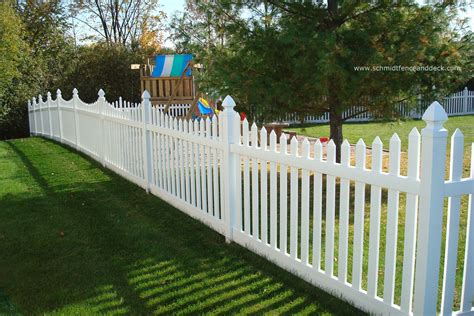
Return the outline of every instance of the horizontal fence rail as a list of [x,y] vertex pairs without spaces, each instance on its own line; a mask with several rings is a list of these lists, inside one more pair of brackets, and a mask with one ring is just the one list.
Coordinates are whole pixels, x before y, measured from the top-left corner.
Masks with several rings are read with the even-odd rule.
[[233,241],[268,259],[284,269],[370,313],[402,315],[473,314],[474,284],[474,146],[471,150],[469,175],[463,177],[464,135],[457,129],[451,137],[449,160],[449,177],[445,180],[445,162],[448,136],[442,124],[448,119],[445,109],[435,101],[422,116],[427,125],[420,133],[415,127],[409,135],[407,149],[402,151],[402,141],[395,133],[390,140],[387,152],[378,136],[368,147],[361,139],[355,146],[344,141],[341,150],[341,162],[336,162],[336,146],[331,140],[326,146],[319,142],[299,141],[294,136],[289,143],[284,132],[278,140],[275,133],[240,120],[231,96],[223,101],[224,111],[211,118],[191,120],[180,119],[151,104],[149,94],[145,91],[141,104],[119,101],[109,103],[100,89],[96,103],[88,104],[81,101],[75,89],[71,101],[63,100],[59,89],[55,101],[48,92],[46,100],[33,98],[28,105],[31,134],[50,138],[69,145],[97,160],[103,165],[207,225],[224,236],[228,242]]
[[[444,109],[448,116],[454,116],[474,114],[474,91],[469,91],[466,86],[464,90],[457,92],[446,97],[441,101]],[[415,106],[411,106],[405,101],[400,103],[395,110],[398,116],[404,118],[421,119],[423,114],[431,103],[431,102],[423,100],[419,96]],[[292,114],[288,114],[282,118],[282,122],[291,124],[304,122],[305,123],[326,123],[330,121],[329,113],[325,113],[321,115],[303,115],[296,113]],[[342,117],[348,122],[364,122],[376,120],[374,116],[362,106],[354,106],[343,113]]]

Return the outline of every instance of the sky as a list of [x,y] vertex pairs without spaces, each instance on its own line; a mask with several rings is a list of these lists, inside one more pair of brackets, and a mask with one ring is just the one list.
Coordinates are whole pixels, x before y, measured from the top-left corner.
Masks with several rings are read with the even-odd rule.
[[[159,2],[161,6],[161,10],[165,12],[167,16],[167,22],[169,22],[171,18],[176,11],[184,11],[185,4],[185,0],[160,0]],[[165,40],[165,46],[169,47],[173,47],[173,43],[168,40]],[[168,37],[168,32],[165,32],[165,36]]]
[[184,6],[185,4],[185,0],[160,0],[159,2],[162,7],[163,11],[167,12],[166,13],[169,17],[172,16],[173,12],[178,11],[183,11]]

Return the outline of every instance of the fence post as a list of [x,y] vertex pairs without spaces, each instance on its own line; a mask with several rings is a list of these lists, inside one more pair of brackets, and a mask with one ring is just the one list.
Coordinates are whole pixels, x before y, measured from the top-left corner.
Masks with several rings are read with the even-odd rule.
[[144,172],[146,184],[146,192],[149,194],[152,180],[152,159],[151,136],[149,129],[148,131],[147,125],[150,124],[151,111],[150,96],[149,91],[145,90],[142,95],[142,110],[143,132],[143,154]]
[[29,132],[30,136],[33,134],[32,129],[32,118],[33,120],[34,116],[32,117],[33,113],[34,114],[31,110],[31,100],[28,100],[27,106],[28,110],[28,114],[29,128]]
[[103,167],[106,167],[105,152],[105,148],[106,140],[105,142],[104,123],[104,116],[103,114],[106,100],[105,99],[105,93],[101,88],[98,92],[98,105],[99,109],[100,129],[100,141],[99,139],[101,149],[99,149],[100,153],[100,160],[102,164]]
[[61,105],[62,97],[61,90],[59,89],[57,89],[56,94],[56,103],[58,116],[59,128],[59,139],[62,144],[63,142],[63,127],[61,109]]
[[78,91],[75,87],[73,90],[73,108],[74,112],[75,128],[75,142],[76,150],[80,150],[80,145],[79,124],[79,120],[77,110],[77,102],[79,98],[78,95]]
[[42,113],[43,109],[41,105],[42,102],[43,104],[42,97],[40,94],[38,97],[38,103],[40,115],[41,129],[41,135],[44,135],[44,126],[43,117]]
[[51,94],[48,90],[47,95],[47,104],[48,118],[48,122],[49,138],[53,138],[53,131],[52,127],[51,110],[50,111],[51,104]]
[[226,225],[226,242],[229,243],[233,240],[233,232],[235,217],[235,212],[239,212],[241,209],[240,205],[241,203],[240,199],[236,197],[238,190],[240,191],[239,183],[237,183],[238,175],[237,173],[240,172],[240,163],[237,155],[231,152],[231,145],[240,143],[240,116],[233,108],[237,105],[231,96],[226,96],[222,104],[224,109],[219,116],[220,122],[223,125],[221,139],[224,143],[223,158],[223,168],[222,170],[225,180],[223,184],[224,194],[224,218]]
[[421,163],[419,200],[419,211],[415,277],[414,306],[414,315],[435,315],[437,311],[438,280],[440,264],[441,242],[443,213],[444,187],[445,164],[447,137],[448,132],[442,125],[448,118],[444,108],[437,102],[433,102],[421,118],[426,122],[426,127],[422,130]]
[[33,97],[32,100],[32,105],[33,109],[35,126],[33,135],[37,136],[38,132],[38,126],[37,111],[38,113],[37,105],[35,97]]
[[463,114],[467,114],[468,112],[468,89],[466,86],[463,91]]
[[46,105],[48,108],[48,133],[49,138],[53,138],[53,129],[51,117],[51,92],[48,91],[46,94]]

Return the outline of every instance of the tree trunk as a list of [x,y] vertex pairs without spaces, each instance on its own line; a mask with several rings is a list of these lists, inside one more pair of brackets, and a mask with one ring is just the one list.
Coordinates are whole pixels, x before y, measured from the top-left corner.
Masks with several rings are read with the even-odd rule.
[[334,111],[330,111],[330,137],[334,142],[336,146],[336,162],[340,163],[341,153],[341,147],[343,140],[343,133],[342,126],[343,122],[342,115],[333,110]]

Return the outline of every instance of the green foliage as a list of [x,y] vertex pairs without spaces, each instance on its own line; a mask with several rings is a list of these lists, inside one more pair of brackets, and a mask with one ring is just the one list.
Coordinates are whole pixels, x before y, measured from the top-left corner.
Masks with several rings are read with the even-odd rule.
[[85,46],[76,46],[73,39],[69,34],[69,26],[66,13],[61,1],[21,1],[15,6],[7,1],[0,4],[0,139],[5,139],[29,136],[26,104],[33,96],[44,95],[49,91],[54,95],[57,89],[62,89],[64,99],[71,97],[73,88],[78,88],[82,100],[93,103],[97,98],[97,91],[102,88],[106,93],[107,100],[115,100],[120,96],[129,101],[140,101],[139,72],[130,68],[130,64],[142,62],[146,56],[155,52],[155,48],[147,45],[133,49],[122,45],[108,45],[101,43]]
[[21,36],[22,26],[18,24],[18,17],[14,10],[8,2],[1,2],[0,5],[0,83],[0,102],[5,97],[5,93],[11,84],[13,80],[19,78],[21,74],[18,68],[21,63],[24,62],[26,45]]
[[67,13],[60,0],[52,0],[50,1],[29,1],[21,2],[17,9],[25,26],[26,31],[23,35],[29,46],[31,51],[30,72],[35,79],[40,88],[40,92],[44,94],[49,90],[53,91],[60,87],[62,83],[66,81],[74,66],[74,61],[76,57],[76,50],[73,38],[68,34],[69,26],[67,22]]
[[[198,51],[198,57],[207,67],[200,79],[201,86],[209,91],[216,90],[222,94],[231,94],[259,121],[273,120],[288,112],[312,113],[317,114],[329,112],[340,116],[343,111],[352,105],[366,105],[375,115],[386,116],[393,115],[390,107],[401,100],[412,99],[419,93],[434,97],[432,87],[436,86],[436,93],[440,95],[450,92],[472,75],[473,42],[471,33],[455,22],[456,11],[448,5],[420,6],[414,3],[382,2],[374,3],[340,1],[335,12],[330,12],[327,7],[316,2],[251,1],[231,2],[222,0],[213,2],[197,1],[201,16],[211,16],[214,24],[219,26],[219,21],[227,21],[223,41],[210,40],[205,31],[214,26],[182,19],[175,25],[173,38],[178,42],[178,47],[190,47]],[[379,65],[428,66],[458,66],[463,70],[454,72],[366,71],[356,71],[354,67]],[[199,25],[201,32],[195,30]]]
[[67,24],[65,20],[65,15],[59,0],[55,1],[20,1],[15,4],[8,1],[1,3],[0,16],[1,23],[0,32],[1,49],[6,53],[1,54],[0,81],[0,139],[23,137],[28,136],[28,117],[26,105],[28,100],[32,97],[41,94],[45,95],[47,90],[54,90],[60,86],[70,72],[72,65],[71,61],[74,55],[74,47],[71,39],[67,34]]
[[38,91],[36,85],[33,81],[31,69],[32,56],[27,43],[23,38],[24,32],[24,27],[20,19],[9,1],[0,2],[0,139],[16,137],[25,137],[28,133],[28,129],[26,109],[25,105],[27,98]]
[[130,70],[130,64],[135,63],[141,63],[144,58],[140,51],[133,51],[122,46],[111,46],[103,44],[96,44],[89,46],[85,46],[79,47],[75,63],[75,67],[68,79],[62,86],[63,96],[69,99],[73,88],[78,88],[80,99],[86,102],[94,102],[97,98],[98,89],[103,89],[106,94],[106,98],[111,101],[116,100],[121,96],[124,100],[137,102],[141,100],[140,91],[139,70]]

